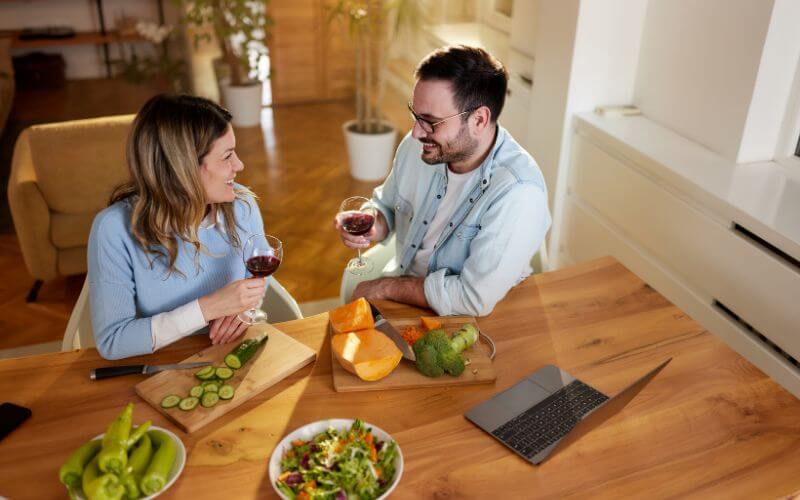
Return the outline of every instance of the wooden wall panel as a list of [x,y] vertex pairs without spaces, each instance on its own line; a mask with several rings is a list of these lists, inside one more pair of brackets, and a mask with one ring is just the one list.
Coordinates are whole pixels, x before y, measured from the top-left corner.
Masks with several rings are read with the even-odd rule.
[[330,7],[335,3],[331,0],[271,0],[270,11],[275,22],[269,42],[272,74],[271,80],[273,103],[277,105],[345,98],[353,95],[354,68],[353,47],[348,35],[346,26],[335,22],[329,24]]

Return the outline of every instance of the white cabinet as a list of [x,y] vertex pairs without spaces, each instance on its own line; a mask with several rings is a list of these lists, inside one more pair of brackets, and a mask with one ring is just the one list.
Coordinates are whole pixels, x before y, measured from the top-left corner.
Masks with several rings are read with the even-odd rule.
[[511,48],[520,52],[531,58],[535,57],[536,45],[536,38],[538,18],[538,0],[515,0],[513,6],[513,11],[511,20],[510,41]]
[[510,133],[518,143],[528,150],[527,142],[531,97],[532,89],[530,84],[517,73],[511,70],[505,105],[499,121]]

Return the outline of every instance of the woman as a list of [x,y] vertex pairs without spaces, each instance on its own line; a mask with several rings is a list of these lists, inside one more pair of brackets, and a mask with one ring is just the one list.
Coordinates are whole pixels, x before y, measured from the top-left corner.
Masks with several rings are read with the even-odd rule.
[[160,95],[149,100],[135,117],[127,145],[126,155],[132,181],[115,189],[109,206],[98,214],[93,223],[88,246],[88,275],[93,328],[98,351],[104,358],[115,359],[150,353],[210,324],[209,335],[213,343],[229,342],[240,336],[248,326],[237,319],[237,314],[257,304],[265,289],[265,278],[246,279],[241,247],[250,234],[264,234],[262,220],[252,192],[233,181],[244,166],[235,153],[235,139],[228,112],[214,103],[200,97]]

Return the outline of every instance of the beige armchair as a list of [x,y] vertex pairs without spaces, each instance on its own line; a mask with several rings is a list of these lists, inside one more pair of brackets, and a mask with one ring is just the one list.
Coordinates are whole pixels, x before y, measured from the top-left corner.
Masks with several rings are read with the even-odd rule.
[[126,115],[31,126],[21,133],[15,145],[8,187],[10,209],[27,269],[36,281],[28,295],[28,302],[35,301],[42,282],[60,276],[81,274],[87,271],[86,249],[92,222],[96,214],[105,207],[114,188],[129,178],[125,160],[125,146],[133,115]]

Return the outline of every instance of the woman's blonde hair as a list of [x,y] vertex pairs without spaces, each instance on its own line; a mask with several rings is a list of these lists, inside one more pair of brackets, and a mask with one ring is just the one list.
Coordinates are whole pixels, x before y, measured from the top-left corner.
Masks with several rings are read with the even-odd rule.
[[[195,247],[197,257],[205,250],[198,237],[198,227],[208,212],[215,216],[218,210],[223,214],[227,236],[233,246],[239,247],[241,243],[236,228],[233,203],[214,203],[209,212],[206,196],[201,180],[199,170],[204,158],[211,150],[215,141],[227,132],[232,115],[225,109],[209,100],[195,96],[162,94],[152,98],[144,105],[135,118],[127,143],[126,158],[131,177],[129,182],[116,188],[111,197],[110,204],[126,199],[132,204],[131,227],[134,237],[145,252],[155,258],[162,257],[166,260],[168,271],[183,274],[175,265],[181,242],[187,242]],[[249,189],[236,187],[236,198],[255,197]]]

